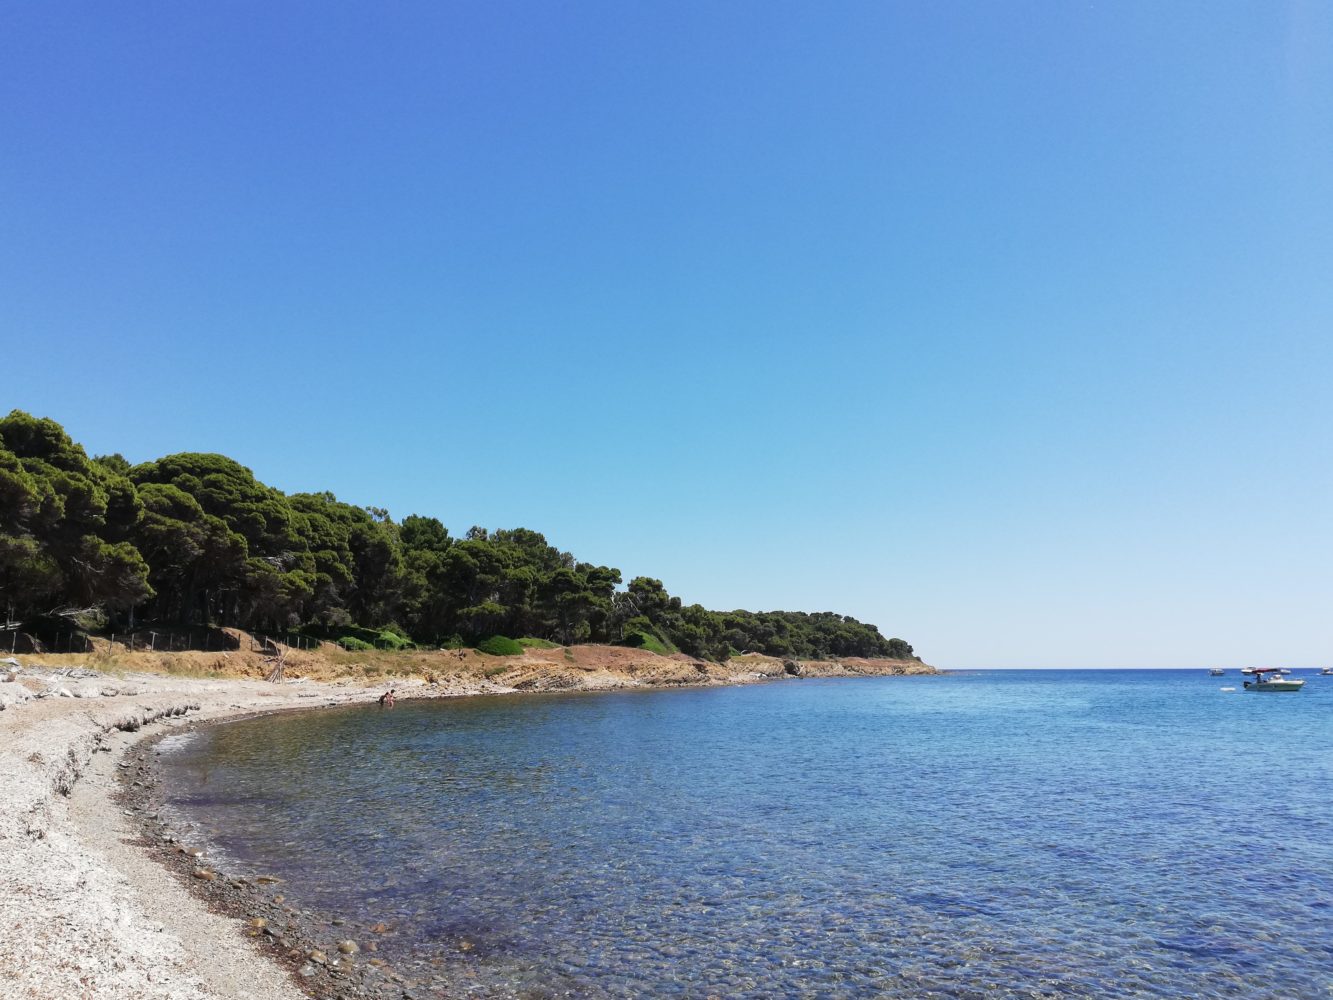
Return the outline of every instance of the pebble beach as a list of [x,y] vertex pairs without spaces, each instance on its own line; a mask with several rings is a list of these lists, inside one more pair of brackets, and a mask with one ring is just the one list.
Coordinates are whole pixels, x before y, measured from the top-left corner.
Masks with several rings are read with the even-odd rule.
[[[229,878],[155,817],[151,760],[154,740],[185,728],[245,715],[373,701],[385,685],[360,679],[273,684],[258,680],[172,676],[155,673],[107,674],[53,657],[0,658],[0,921],[0,995],[17,1000],[245,1000],[401,994],[408,981],[388,970],[379,973],[370,942],[356,942],[338,928],[306,926],[283,906],[281,888]],[[513,692],[501,679],[451,676],[430,683],[417,677],[394,681],[401,699]],[[578,678],[586,688],[655,686],[621,671],[598,670]],[[703,683],[740,683],[765,679],[764,673],[733,670]],[[868,665],[846,665],[851,672],[864,672]],[[766,667],[777,676],[782,665]]]

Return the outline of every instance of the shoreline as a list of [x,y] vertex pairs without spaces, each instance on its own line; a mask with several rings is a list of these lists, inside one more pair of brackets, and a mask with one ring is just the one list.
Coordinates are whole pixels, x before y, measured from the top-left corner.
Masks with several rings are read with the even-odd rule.
[[[132,745],[125,756],[130,766],[120,770],[117,798],[132,814],[141,836],[134,842],[144,856],[161,867],[202,906],[230,922],[258,958],[281,969],[302,995],[327,1000],[397,1000],[408,995],[422,999],[444,996],[420,969],[400,970],[378,956],[380,942],[392,938],[395,926],[356,915],[327,913],[295,907],[287,898],[287,882],[280,877],[236,872],[228,862],[217,863],[206,837],[196,837],[163,819],[156,747],[164,738],[245,719],[286,714],[302,709],[280,709],[239,714],[213,720],[196,720],[150,736]],[[460,960],[467,954],[465,947],[457,952]]]
[[[216,872],[205,859],[182,853],[178,833],[163,829],[153,797],[155,744],[164,736],[241,717],[372,702],[386,683],[304,681],[282,684],[236,679],[204,679],[142,674],[119,677],[30,663],[0,688],[8,703],[0,714],[0,768],[6,790],[0,808],[0,910],[7,932],[0,936],[0,993],[17,1000],[132,997],[147,1000],[291,1000],[303,997],[402,997],[417,981],[375,963],[375,930],[345,923],[306,927],[284,906],[279,885]],[[631,676],[584,675],[585,685],[500,685],[483,676],[432,685],[420,680],[391,679],[404,699],[528,693],[726,686],[782,677],[780,662],[774,673],[748,671],[653,683]],[[857,676],[936,672],[908,662],[876,669],[825,662],[805,676]],[[337,952],[339,940],[358,942],[351,955]]]

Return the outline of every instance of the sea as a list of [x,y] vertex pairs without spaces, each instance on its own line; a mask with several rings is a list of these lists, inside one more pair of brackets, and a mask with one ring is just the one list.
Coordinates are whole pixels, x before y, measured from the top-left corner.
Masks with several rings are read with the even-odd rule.
[[1333,996],[1333,678],[1306,671],[1301,693],[1245,693],[1237,670],[1216,678],[1203,670],[961,671],[942,676],[789,680],[737,687],[462,698],[316,710],[223,723],[164,741],[160,761],[168,814],[234,873],[279,877],[289,904],[361,930],[379,923],[378,958],[396,969],[429,969],[440,995],[497,998],[861,998],[1157,997],[1326,998]]

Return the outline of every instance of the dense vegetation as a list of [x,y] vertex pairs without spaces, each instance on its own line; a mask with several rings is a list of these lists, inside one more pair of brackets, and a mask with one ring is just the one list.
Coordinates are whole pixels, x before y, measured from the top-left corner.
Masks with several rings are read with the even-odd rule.
[[[670,595],[659,580],[640,576],[623,587],[620,570],[581,562],[548,544],[542,534],[523,528],[493,531],[475,527],[457,539],[434,517],[411,515],[396,523],[385,510],[347,505],[329,493],[285,494],[256,480],[249,469],[219,454],[182,453],[134,466],[118,454],[90,459],[57,423],[15,410],[0,422],[0,608],[9,620],[62,613],[121,627],[144,621],[210,624],[334,636],[369,646],[391,641],[474,645],[492,637],[529,637],[562,643],[611,642],[720,660],[743,650],[790,657],[869,656],[911,657],[913,649],[901,639],[885,639],[874,626],[832,613],[710,611]],[[507,640],[491,648],[519,649]]]

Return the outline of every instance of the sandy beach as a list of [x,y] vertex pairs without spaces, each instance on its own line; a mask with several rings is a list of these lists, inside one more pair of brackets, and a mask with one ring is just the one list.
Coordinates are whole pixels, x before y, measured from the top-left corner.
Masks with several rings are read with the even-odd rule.
[[[331,994],[327,980],[305,984],[260,949],[264,936],[241,920],[215,912],[185,884],[189,876],[168,869],[143,838],[152,818],[122,795],[136,790],[129,756],[143,740],[191,725],[247,714],[372,701],[389,683],[362,675],[318,681],[308,660],[305,674],[281,683],[231,677],[183,676],[129,670],[100,671],[69,657],[33,655],[0,660],[0,770],[4,778],[0,809],[0,919],[0,993],[15,1000],[131,998],[146,1000],[269,1000]],[[723,667],[626,650],[590,647],[486,667],[441,654],[417,676],[391,678],[402,699],[537,690],[599,689],[753,682],[791,672],[780,661],[748,656]],[[927,666],[860,661],[800,665],[801,673],[836,674],[930,672]],[[439,662],[458,663],[451,673],[439,669]],[[189,864],[208,870],[206,856]]]

